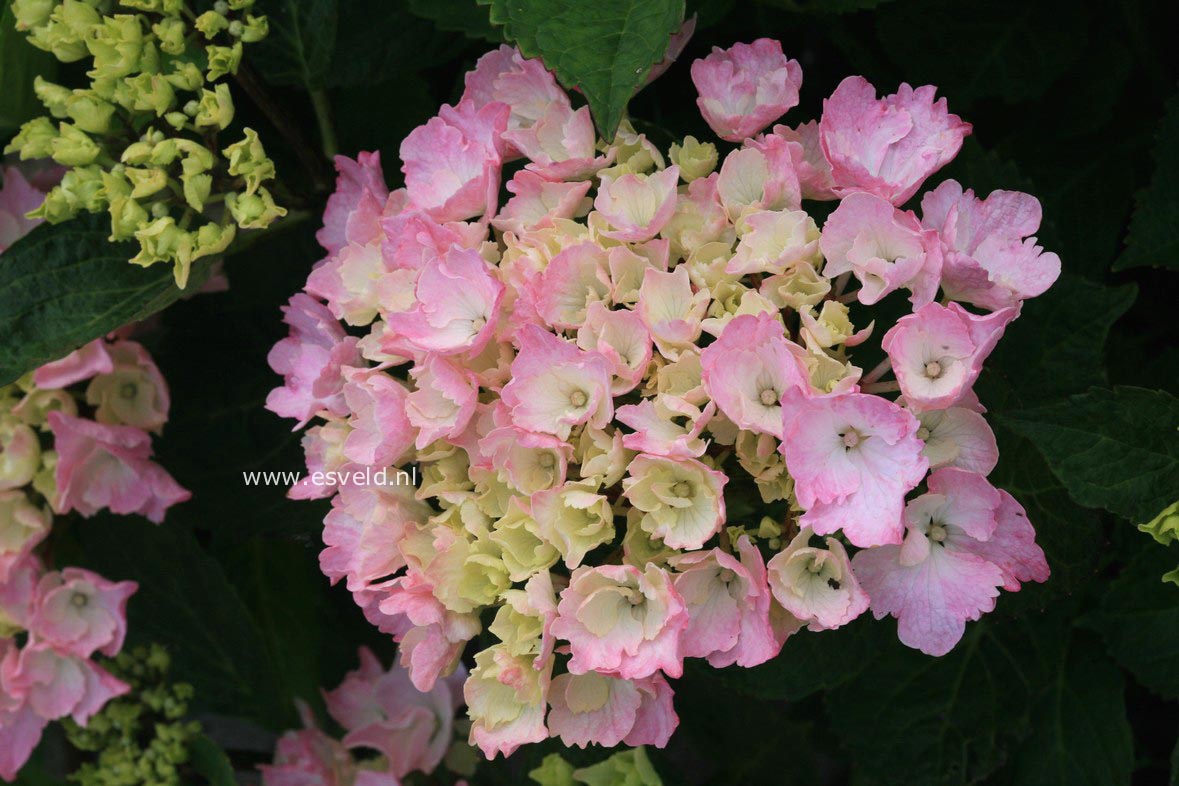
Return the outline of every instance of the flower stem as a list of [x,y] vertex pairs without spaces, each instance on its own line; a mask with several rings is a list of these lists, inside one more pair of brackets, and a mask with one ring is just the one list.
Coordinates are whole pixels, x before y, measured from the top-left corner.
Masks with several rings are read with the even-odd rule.
[[331,108],[326,92],[322,89],[312,90],[310,94],[319,129],[323,153],[328,160],[332,160],[338,152],[338,144],[333,124],[331,118]]
[[887,357],[863,377],[861,381],[862,384],[870,384],[875,382],[891,369],[891,358]]

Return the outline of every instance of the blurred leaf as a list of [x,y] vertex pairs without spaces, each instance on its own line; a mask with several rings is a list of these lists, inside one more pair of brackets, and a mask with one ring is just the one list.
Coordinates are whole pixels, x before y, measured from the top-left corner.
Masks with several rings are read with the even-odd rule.
[[1149,186],[1138,195],[1124,251],[1114,266],[1115,271],[1146,265],[1179,270],[1179,94],[1166,104],[1166,111],[1158,131],[1155,152],[1155,170]]
[[1070,638],[1053,670],[1046,690],[1036,701],[1031,723],[1032,732],[1016,753],[1012,768],[1014,775],[1013,786],[1128,786],[1134,764],[1133,740],[1127,719],[1123,675],[1100,650]]
[[207,786],[237,786],[232,765],[226,753],[211,740],[207,736],[201,735],[194,740],[189,748],[189,764],[194,771],[205,779]]
[[423,123],[438,111],[438,103],[421,76],[412,72],[406,72],[390,79],[333,90],[331,94],[333,113],[336,120],[341,149],[350,151],[363,150],[380,152],[388,179],[400,178],[399,165],[399,150],[402,139],[417,126]]
[[175,287],[171,265],[162,262],[145,269],[127,262],[137,252],[133,244],[108,242],[109,220],[105,215],[85,215],[59,225],[42,224],[5,251],[0,269],[0,336],[0,384],[6,384],[42,364],[62,358],[72,350],[123,325],[149,317],[187,292],[197,291],[208,273],[208,264],[196,264],[185,292]]
[[1035,689],[1044,676],[1044,665],[1059,642],[1061,626],[1041,620],[1021,624],[1008,620],[969,623],[964,639],[947,655],[936,659],[903,647],[893,647],[877,654],[855,678],[832,690],[826,698],[831,721],[847,749],[872,783],[939,786],[974,783],[998,768],[1025,731]]
[[497,44],[502,41],[501,35],[490,23],[486,9],[478,7],[476,0],[407,0],[410,12],[424,19],[432,21],[439,30],[462,33],[470,38]]
[[828,14],[840,14],[876,8],[887,3],[893,2],[893,0],[758,0],[767,5],[783,8],[787,10],[799,13]]
[[611,139],[631,97],[644,83],[651,66],[663,58],[671,35],[679,30],[684,18],[684,0],[597,0],[591,3],[574,0],[480,0],[491,5],[491,22],[503,26],[505,38],[515,42],[526,56],[541,58],[567,88],[580,90],[586,97],[601,135]]
[[[890,58],[901,68],[905,80],[913,85],[936,84],[941,96],[947,96],[951,112],[971,105],[983,98],[995,97],[1011,103],[1039,97],[1085,50],[1086,15],[1083,7],[1061,1],[1031,3],[1015,0],[978,3],[971,0],[921,0],[885,5],[876,16],[878,35]],[[893,92],[890,84],[884,92]]]
[[1179,698],[1179,587],[1162,581],[1162,574],[1174,568],[1179,559],[1175,549],[1164,547],[1140,534],[1141,547],[1134,559],[1122,571],[1103,594],[1098,607],[1084,618],[1084,624],[1097,630],[1101,635],[1110,654],[1142,684],[1154,692],[1171,699]]
[[51,79],[56,71],[56,61],[51,55],[28,44],[25,34],[15,29],[15,18],[11,10],[11,0],[0,0],[0,95],[3,99],[0,103],[0,137],[20,126],[24,122],[42,113],[43,109],[33,92],[33,80],[38,74]]
[[1020,317],[1011,324],[987,364],[988,381],[999,375],[1006,383],[1012,402],[987,395],[987,383],[983,384],[980,395],[989,407],[1003,411],[1046,401],[1107,383],[1104,365],[1104,347],[1110,328],[1134,303],[1137,292],[1136,286],[1106,287],[1074,275],[1065,274],[1043,295],[1025,302]]
[[1056,403],[1005,414],[1000,419],[1012,429],[1035,443],[1076,502],[1091,507],[1102,507],[1136,522],[1146,522],[1171,501],[1179,483],[1179,399],[1165,392],[1129,387],[1116,387],[1111,390],[1096,389]]
[[330,71],[336,40],[339,13],[338,0],[268,0],[263,8],[269,20],[270,31],[268,36],[249,52],[248,58],[269,84],[295,86],[310,90],[323,88]]
[[279,690],[274,669],[254,620],[219,564],[205,552],[190,533],[172,522],[156,526],[139,519],[101,514],[75,528],[81,547],[77,561],[113,580],[136,580],[140,588],[128,605],[128,633],[133,643],[160,643],[169,649],[175,678],[192,684],[195,690],[193,704],[196,709],[251,717],[275,729],[294,725],[293,708]]
[[[376,82],[393,79],[422,81],[414,73],[451,60],[470,43],[466,40],[444,31],[449,29],[428,20],[405,0],[346,0],[339,8],[339,28],[327,80],[330,87],[369,87]],[[422,6],[444,14],[465,6],[465,18],[475,25],[480,19],[487,32],[499,40],[486,18],[488,14],[472,0],[451,0],[441,3],[431,0]],[[374,97],[369,100],[370,109],[380,108],[379,100]]]

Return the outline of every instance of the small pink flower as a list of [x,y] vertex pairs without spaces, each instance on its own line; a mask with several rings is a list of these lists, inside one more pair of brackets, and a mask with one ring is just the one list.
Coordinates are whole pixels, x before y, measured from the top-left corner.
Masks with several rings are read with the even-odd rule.
[[616,420],[635,431],[623,436],[623,447],[635,451],[673,459],[691,459],[701,457],[708,445],[708,440],[702,439],[701,434],[716,410],[716,404],[710,402],[703,410],[673,396],[660,396],[654,399],[644,398],[638,404],[620,406],[616,411]]
[[407,390],[403,384],[382,371],[362,369],[354,369],[347,373],[343,393],[351,415],[348,422],[352,428],[343,445],[344,456],[357,464],[371,466],[398,465],[414,445],[416,433],[406,414]]
[[664,272],[653,268],[646,271],[638,295],[638,301],[635,309],[649,330],[661,354],[669,358],[678,357],[680,351],[688,348],[698,339],[702,331],[702,322],[710,300],[709,291],[701,289],[693,292],[687,267],[682,265],[669,272]]
[[950,467],[933,473],[929,479],[929,492],[912,501],[905,512],[907,532],[903,545],[867,549],[856,554],[852,568],[871,597],[871,609],[877,620],[889,614],[897,618],[899,639],[904,643],[933,656],[948,653],[964,634],[965,622],[993,610],[999,587],[1019,588],[1019,580],[1045,580],[1048,570],[1023,511],[1010,495],[1002,495],[980,476]]
[[572,657],[568,665],[570,673],[582,674],[592,671],[634,679],[650,676],[660,670],[673,677],[682,675],[682,656],[679,650],[679,638],[689,621],[688,613],[668,574],[656,565],[648,565],[644,572],[628,564],[576,568],[558,604],[558,616],[551,627],[554,635],[569,642]]
[[55,508],[59,514],[75,510],[85,516],[92,516],[104,507],[117,514],[139,514],[156,523],[162,522],[167,508],[192,497],[164,469],[150,459],[152,452],[150,435],[132,426],[106,425],[56,412],[49,412],[48,419],[59,457],[55,472],[58,495]]
[[323,227],[316,232],[316,240],[330,253],[337,253],[352,239],[348,237],[349,221],[366,198],[383,207],[389,196],[381,165],[379,152],[360,152],[355,160],[338,154],[333,160],[337,171],[336,189],[328,199],[323,218]]
[[[7,694],[4,690],[0,689],[0,779],[7,781],[14,781],[30,756],[39,743],[47,721],[35,713],[27,703]],[[0,662],[6,661],[10,653],[16,654],[17,648],[14,639],[0,639]]]
[[1061,263],[1056,253],[1044,252],[1033,236],[1040,226],[1042,213],[1039,201],[1031,195],[1009,191],[994,191],[984,200],[980,200],[954,180],[947,180],[922,198],[922,225],[939,232],[946,248],[941,284],[947,297],[991,310],[1015,306],[1024,299],[1043,294],[1060,275]]
[[59,651],[85,658],[98,651],[109,657],[117,655],[122,648],[126,632],[126,603],[139,586],[133,581],[113,582],[84,569],[68,567],[42,577],[37,588],[37,605],[30,626],[39,640],[47,641]]
[[389,334],[385,337],[388,351],[433,352],[442,354],[479,353],[492,338],[504,289],[490,265],[475,250],[452,248],[426,264],[417,280],[415,305],[412,310],[388,316]]
[[510,111],[507,126],[507,131],[528,130],[542,117],[551,104],[569,105],[569,98],[539,59],[525,59],[515,47],[501,45],[499,49],[491,51],[479,58],[474,69],[465,75],[463,100],[470,100],[478,110],[493,102],[509,105]]
[[998,462],[999,454],[995,435],[983,416],[979,413],[963,406],[957,406],[942,410],[930,410],[917,413],[921,426],[916,436],[924,442],[923,454],[929,461],[931,470],[947,467],[955,467],[986,476],[994,469]]
[[[307,471],[306,475],[287,492],[290,499],[317,499],[329,497],[335,493],[338,483],[327,483],[328,476],[324,473],[338,473],[357,468],[349,463],[343,452],[343,446],[351,430],[345,421],[329,420],[322,425],[314,426],[305,431],[301,440]],[[320,477],[316,482],[312,481],[318,473]],[[338,480],[338,475],[332,475],[333,480]]]
[[793,158],[802,193],[804,199],[827,201],[837,199],[831,165],[827,160],[821,147],[819,122],[813,120],[791,128],[780,124],[773,128],[773,133],[791,142],[796,142],[800,147],[792,150],[796,153]]
[[789,545],[771,559],[767,565],[769,584],[774,596],[783,607],[801,622],[809,622],[809,630],[816,631],[838,628],[848,623],[868,609],[869,599],[854,575],[846,550],[837,538],[829,537],[825,541],[826,548],[809,546],[812,531],[805,526]]
[[975,316],[954,302],[946,306],[930,302],[912,314],[902,317],[883,337],[882,346],[888,355],[907,405],[915,411],[948,408],[960,401],[970,390],[982,369],[982,364],[1000,339],[1006,327],[1019,313],[1018,308],[1005,308],[985,316]]
[[114,362],[110,356],[104,339],[98,338],[74,351],[60,360],[45,364],[34,371],[33,380],[37,387],[44,389],[64,388],[75,383],[113,370]]
[[550,709],[547,722],[551,736],[560,738],[564,746],[585,748],[592,743],[610,747],[620,744],[633,728],[642,699],[638,689],[632,681],[591,671],[584,674],[565,673],[553,678],[548,694]]
[[791,143],[780,137],[772,135],[749,141],[745,146],[731,152],[724,159],[717,180],[717,194],[731,221],[736,223],[744,213],[756,211],[798,210],[801,205],[801,189],[794,167]]
[[520,351],[511,366],[512,379],[504,388],[501,395],[515,426],[525,430],[553,434],[562,440],[567,439],[574,426],[585,423],[601,429],[613,417],[613,400],[610,394],[609,365],[605,357],[596,352],[586,352],[537,326],[527,325],[517,333]]
[[505,187],[513,195],[491,222],[494,227],[505,232],[510,231],[519,235],[527,232],[550,227],[559,219],[572,219],[581,207],[591,186],[591,180],[570,183],[549,181],[532,171],[526,169],[518,171]]
[[157,366],[145,348],[137,342],[120,340],[106,348],[114,368],[92,378],[86,390],[86,403],[96,407],[95,417],[99,422],[128,425],[160,433],[168,418],[170,397],[167,385]]
[[528,495],[563,484],[566,480],[568,463],[572,457],[572,446],[563,439],[551,434],[527,431],[510,424],[491,429],[477,444],[482,458],[481,465],[501,471],[503,480],[510,486],[523,494]]
[[767,434],[777,435],[781,432],[782,416],[781,398],[788,389],[794,389],[810,394],[809,375],[803,363],[805,350],[788,339],[777,314],[763,313],[756,315],[741,315],[730,320],[717,340],[706,347],[701,354],[704,387],[710,397],[725,415],[741,428]]
[[[440,223],[425,213],[417,210],[411,210],[384,217],[381,221],[382,232],[381,245],[382,254],[391,271],[421,271],[429,263],[442,256],[454,246],[466,249],[478,249],[487,236],[487,227],[482,223],[456,222]],[[385,310],[398,311],[403,309],[389,307],[397,292],[388,292],[382,306]]]
[[897,209],[880,197],[865,193],[853,193],[842,200],[823,226],[820,248],[827,261],[823,271],[829,279],[850,271],[861,284],[857,300],[866,305],[875,304],[888,294],[900,288],[910,289],[913,306],[923,306],[936,297],[942,266],[941,246],[935,232],[923,230],[913,213]]
[[406,399],[405,414],[411,426],[418,430],[415,446],[420,450],[439,439],[457,439],[470,422],[478,402],[479,383],[473,374],[442,356],[432,354],[414,366],[410,373],[417,387]]
[[948,112],[945,99],[933,100],[937,89],[932,86],[915,88],[903,83],[896,93],[877,100],[875,88],[863,77],[853,76],[844,79],[824,105],[820,126],[820,139],[823,152],[831,165],[835,191],[841,197],[861,190],[876,195],[898,205],[904,203],[918,190],[925,179],[956,156],[964,139],[971,131],[971,125]]
[[527,129],[508,130],[503,136],[504,140],[525,155],[530,161],[526,168],[547,180],[558,181],[584,180],[613,161],[613,151],[604,156],[596,156],[596,133],[588,106],[573,110],[567,100],[551,102],[541,118]]
[[511,109],[505,104],[492,101],[479,109],[468,99],[453,107],[444,105],[437,115],[410,133],[401,144],[400,152],[409,203],[439,221],[460,221],[485,215],[494,215],[498,199],[502,153],[501,136],[507,127]]
[[345,577],[348,591],[356,592],[379,580],[394,574],[406,565],[399,548],[407,529],[425,522],[431,512],[429,506],[415,499],[409,486],[360,486],[348,484],[342,487],[332,501],[332,508],[325,518],[323,535],[324,547],[319,559],[321,570],[334,583]]
[[0,664],[0,691],[23,702],[44,720],[55,720],[69,716],[82,726],[111,699],[127,693],[131,688],[89,660],[58,651],[45,641],[33,641],[20,650],[10,649]]
[[39,224],[42,220],[26,218],[26,214],[38,208],[44,200],[44,193],[29,182],[17,167],[2,167],[0,171],[0,180],[2,184],[0,191],[0,254]]
[[611,364],[612,394],[618,396],[633,390],[642,380],[648,369],[653,355],[651,334],[639,314],[631,310],[611,310],[596,300],[588,305],[584,321],[577,330],[577,344],[582,350],[600,352]]
[[727,475],[691,458],[674,459],[642,453],[627,466],[627,476],[623,481],[623,495],[641,515],[638,526],[673,549],[695,550],[701,548],[707,540],[717,533],[725,523],[724,487],[728,481]]
[[706,657],[710,664],[718,668],[734,664],[751,667],[769,660],[779,653],[783,642],[775,636],[770,620],[771,595],[767,584],[766,567],[756,547],[744,535],[737,543],[739,559],[719,549],[685,553],[674,558],[672,563],[677,572],[674,584],[686,605],[691,620],[680,639],[683,657]]
[[912,414],[884,398],[855,392],[810,398],[795,390],[787,390],[782,401],[783,416],[782,449],[788,470],[795,481],[795,492],[800,506],[806,511],[799,521],[819,535],[830,535],[841,529],[852,544],[861,547],[902,542],[903,529],[902,515],[905,494],[923,480],[929,462],[921,455],[922,443],[915,436],[920,424]]
[[283,307],[284,320],[291,328],[290,336],[279,341],[271,350],[267,359],[271,368],[284,377],[284,385],[271,391],[266,400],[266,408],[280,416],[299,420],[298,429],[323,410],[342,418],[349,413],[343,398],[343,368],[360,364],[356,338],[345,334],[344,329],[325,306],[306,294],[298,293],[291,298],[289,305]]
[[360,668],[347,674],[337,689],[324,693],[329,714],[348,732],[342,742],[349,748],[369,748],[379,751],[388,761],[391,774],[403,778],[411,772],[432,773],[441,762],[452,739],[454,714],[461,702],[460,684],[466,673],[455,674],[456,679],[440,682],[427,692],[420,692],[413,686],[405,669],[396,664],[386,670],[367,646],[359,649]]
[[608,268],[609,254],[595,242],[585,242],[567,247],[555,255],[541,274],[532,279],[530,295],[537,314],[550,326],[561,329],[576,329],[585,322],[588,306],[595,304],[609,304],[612,294],[612,285]]
[[715,133],[726,141],[739,142],[756,134],[798,103],[803,73],[798,61],[786,59],[779,41],[762,38],[750,44],[737,43],[726,51],[714,46],[711,54],[692,63],[691,77],[699,93],[697,104],[703,116]]
[[668,222],[675,208],[679,170],[676,165],[648,175],[629,173],[616,177],[603,175],[594,202],[595,209],[607,220],[613,229],[602,234],[613,239],[634,242],[641,242],[654,238]]
[[468,641],[479,633],[481,627],[477,615],[456,613],[446,609],[436,597],[428,579],[415,571],[411,570],[404,575],[379,585],[373,585],[372,589],[380,593],[378,604],[380,613],[390,616],[404,616],[408,622],[399,641],[400,662],[408,671],[413,685],[420,691],[429,693],[438,679],[453,672]]

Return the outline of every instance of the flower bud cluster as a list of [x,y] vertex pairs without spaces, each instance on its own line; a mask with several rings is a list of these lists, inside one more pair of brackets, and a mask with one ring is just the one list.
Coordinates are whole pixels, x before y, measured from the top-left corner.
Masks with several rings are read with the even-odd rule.
[[58,224],[84,212],[110,214],[112,241],[135,239],[141,250],[129,261],[145,267],[162,261],[173,264],[177,286],[186,286],[192,262],[225,251],[238,229],[262,228],[285,213],[262,183],[274,177],[274,168],[255,132],[246,128],[241,139],[228,145],[218,138],[234,121],[234,102],[225,77],[238,72],[244,44],[261,40],[267,33],[267,17],[251,14],[253,0],[223,0],[198,17],[180,0],[13,0],[17,29],[27,32],[29,42],[67,63],[90,60],[89,87],[75,90],[37,77],[33,88],[49,114],[25,123],[4,152],[18,152],[22,160],[50,158],[69,171],[30,216]]
[[[1048,578],[1048,567],[1020,504],[987,480],[999,453],[971,386],[1024,299],[1044,292],[1059,273],[1060,260],[1035,244],[1040,204],[1030,195],[998,191],[982,200],[950,179],[923,195],[918,213],[902,208],[930,175],[955,156],[970,128],[927,86],[880,97],[866,79],[849,76],[826,101],[820,120],[765,130],[797,102],[803,73],[775,41],[718,49],[691,67],[704,119],[727,145],[687,138],[665,153],[625,123],[612,141],[597,140],[587,108],[576,109],[545,67],[506,46],[479,59],[460,101],[408,134],[400,149],[405,188],[389,191],[376,153],[337,159],[339,178],[318,237],[328,254],[284,311],[290,334],[273,348],[269,364],[285,378],[267,407],[304,425],[308,469],[344,481],[366,468],[414,467],[419,486],[297,484],[293,498],[331,497],[320,567],[333,582],[343,580],[372,623],[395,638],[414,685],[426,690],[464,661],[472,666],[464,686],[473,742],[489,757],[555,736],[568,746],[665,745],[677,725],[671,686],[687,657],[750,668],[775,657],[791,634],[837,629],[865,612],[897,618],[900,641],[934,655],[946,653],[1005,590]],[[821,225],[807,206],[835,200]]]

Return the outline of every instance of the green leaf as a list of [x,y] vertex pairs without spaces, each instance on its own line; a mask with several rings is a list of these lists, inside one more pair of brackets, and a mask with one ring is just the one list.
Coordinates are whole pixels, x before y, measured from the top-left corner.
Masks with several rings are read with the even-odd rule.
[[25,39],[25,34],[15,29],[15,18],[11,10],[11,0],[0,0],[0,95],[4,96],[0,104],[0,137],[18,127],[24,122],[42,113],[42,108],[33,91],[34,76],[40,75],[51,78],[56,70],[56,60],[48,53],[31,46]]
[[475,0],[408,0],[408,8],[412,14],[432,22],[440,30],[461,33],[469,38],[496,43],[501,42],[502,37],[491,25],[487,14],[481,9],[477,8]]
[[1101,635],[1110,654],[1135,677],[1137,681],[1156,693],[1170,699],[1179,698],[1179,587],[1162,581],[1161,576],[1179,561],[1179,550],[1164,547],[1140,535],[1141,549],[1103,594],[1098,608],[1084,618],[1084,624],[1097,630]]
[[566,87],[579,89],[586,97],[599,130],[604,138],[612,138],[630,98],[644,83],[651,66],[663,58],[671,35],[679,30],[684,18],[684,0],[596,0],[592,2],[577,0],[483,0],[491,4],[491,22],[503,26],[505,37],[515,42],[527,57],[540,57]]
[[[1132,284],[1116,287],[1106,287],[1066,273],[1044,295],[1025,302],[1021,316],[1010,327],[987,363],[987,379],[979,394],[988,406],[1001,411],[1043,402],[1106,384],[1103,349],[1111,326],[1133,305],[1138,289]],[[989,395],[996,380],[998,376],[1005,384],[1005,394]]]
[[937,659],[897,645],[881,650],[855,678],[832,690],[827,697],[827,707],[833,726],[870,782],[911,786],[946,786],[976,782],[1000,767],[1025,730],[1035,688],[1044,677],[1044,663],[1061,628],[1041,620],[1023,623],[1005,620],[971,623],[962,641],[947,655]]
[[1084,506],[1101,507],[1137,522],[1145,522],[1170,503],[1179,484],[1179,399],[1165,392],[1131,387],[1116,387],[1111,390],[1095,389],[1056,403],[1002,415],[1001,419],[1013,430],[1033,441],[1074,499]]
[[1113,266],[1116,271],[1145,265],[1179,270],[1179,145],[1175,144],[1179,136],[1179,94],[1167,101],[1165,114],[1158,130],[1155,152],[1155,170],[1149,186],[1137,196],[1135,209],[1131,221],[1125,250]]
[[884,6],[876,15],[878,35],[890,57],[910,84],[937,84],[940,95],[947,96],[951,112],[973,104],[982,98],[994,97],[1013,103],[1038,97],[1084,53],[1086,18],[1083,7],[1050,2],[1027,3],[1020,0],[999,0],[982,4],[969,0],[921,0]]
[[758,0],[767,5],[779,7],[795,12],[818,14],[841,14],[872,9],[894,0]]
[[1122,672],[1096,647],[1071,639],[1063,651],[1045,691],[1036,701],[1032,719],[1032,732],[1015,754],[1012,786],[1128,786],[1134,764],[1133,741],[1127,717]]
[[134,643],[160,643],[170,650],[174,678],[192,684],[195,690],[194,705],[202,710],[252,718],[274,728],[285,728],[295,723],[293,707],[277,686],[274,664],[269,661],[265,644],[250,613],[219,564],[207,554],[189,532],[173,523],[153,525],[139,519],[101,514],[78,525],[76,532],[81,548],[75,560],[113,580],[136,580],[140,588],[128,605],[129,632]]
[[189,764],[196,773],[204,778],[207,786],[237,786],[232,765],[226,753],[215,743],[206,736],[200,735],[189,745]]
[[86,216],[58,225],[41,225],[8,249],[0,259],[0,333],[5,339],[0,345],[0,384],[6,384],[44,363],[59,359],[74,349],[128,323],[144,319],[188,292],[197,290],[208,272],[208,264],[196,264],[186,291],[175,287],[171,265],[161,263],[145,269],[127,262],[136,252],[128,243],[113,244],[108,241],[109,223],[105,216]]
[[335,48],[339,13],[337,0],[270,0],[258,10],[264,10],[269,20],[270,31],[268,36],[248,53],[248,59],[270,84],[296,86],[309,90],[321,89],[326,85]]

